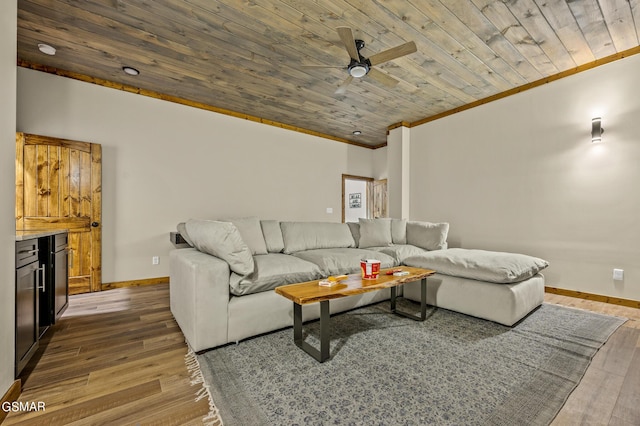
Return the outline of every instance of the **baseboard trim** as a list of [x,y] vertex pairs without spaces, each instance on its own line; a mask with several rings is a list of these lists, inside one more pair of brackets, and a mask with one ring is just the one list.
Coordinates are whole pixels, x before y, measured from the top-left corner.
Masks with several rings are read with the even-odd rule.
[[138,280],[125,281],[108,283],[102,283],[101,290],[107,290],[128,287],[134,287],[151,285],[164,284],[169,283],[169,276],[165,277],[161,277],[153,278]]
[[606,303],[640,309],[640,301],[613,297],[577,291],[550,287],[545,287],[545,292],[565,296]]
[[[21,393],[21,379],[16,379],[7,391],[2,398],[0,402],[0,406],[7,402],[11,403],[17,401]],[[4,421],[8,414],[8,413],[1,409],[0,410],[0,425]]]

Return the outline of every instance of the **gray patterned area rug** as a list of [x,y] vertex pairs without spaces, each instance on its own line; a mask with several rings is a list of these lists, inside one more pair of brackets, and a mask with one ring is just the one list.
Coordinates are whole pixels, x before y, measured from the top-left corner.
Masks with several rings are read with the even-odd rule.
[[[248,425],[548,425],[582,378],[593,356],[625,319],[545,304],[512,328],[438,308],[431,308],[427,321],[417,322],[390,314],[387,302],[331,316],[331,358],[322,365],[294,345],[292,328],[260,336],[240,343],[215,349],[198,356],[198,360],[213,399],[226,426]],[[305,325],[308,343],[317,344],[318,322]],[[401,301],[405,310],[418,309],[412,302]]]

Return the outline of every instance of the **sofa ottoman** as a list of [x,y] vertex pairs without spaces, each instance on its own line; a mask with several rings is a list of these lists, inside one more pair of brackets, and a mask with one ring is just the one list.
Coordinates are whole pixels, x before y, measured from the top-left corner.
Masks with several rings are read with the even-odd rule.
[[[545,260],[521,254],[455,248],[434,251],[406,258],[403,264],[439,271],[427,279],[427,303],[436,306],[492,321],[509,326],[513,325],[544,302],[544,276],[539,272],[549,265]],[[420,301],[420,287],[414,283],[405,285],[404,298]]]

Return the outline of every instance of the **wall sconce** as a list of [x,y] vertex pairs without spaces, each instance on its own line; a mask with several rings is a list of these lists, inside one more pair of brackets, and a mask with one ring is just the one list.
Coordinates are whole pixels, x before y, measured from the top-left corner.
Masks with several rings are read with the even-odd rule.
[[601,123],[602,119],[599,117],[592,119],[592,130],[591,134],[592,138],[592,143],[602,142],[602,134],[604,133],[604,129],[601,127]]

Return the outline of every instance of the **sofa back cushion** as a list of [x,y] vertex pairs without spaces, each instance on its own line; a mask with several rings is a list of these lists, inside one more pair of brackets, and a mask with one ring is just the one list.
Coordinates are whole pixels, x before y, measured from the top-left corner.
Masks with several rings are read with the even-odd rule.
[[407,232],[406,228],[407,224],[407,219],[391,219],[391,226],[392,240],[393,244],[403,244],[401,245],[407,244]]
[[188,245],[192,247],[194,247],[194,245],[190,238],[186,229],[186,223],[184,222],[180,222],[177,226],[177,231]]
[[280,222],[284,244],[284,253],[290,254],[301,251],[328,248],[349,248],[355,247],[355,241],[347,224],[342,223],[320,222]]
[[359,246],[360,234],[360,226],[358,222],[347,222],[347,226],[348,226],[351,232],[354,239],[355,245],[357,247]]
[[257,217],[247,217],[245,218],[240,218],[224,219],[224,221],[233,223],[239,231],[242,238],[251,251],[253,255],[267,254],[267,249],[260,222]]
[[244,276],[250,275],[254,272],[255,266],[251,251],[243,239],[236,226],[230,222],[193,219],[186,222],[185,226],[189,236],[195,248],[202,252],[215,256],[227,262],[231,270],[239,275]]
[[447,238],[449,227],[449,223],[436,223],[413,221],[408,221],[406,227],[406,232],[407,244],[413,245],[428,250],[440,250],[447,247]]
[[358,247],[360,248],[379,247],[386,247],[392,245],[391,219],[379,218],[381,219],[371,219],[359,218],[359,227],[360,235]]
[[270,253],[281,253],[284,249],[284,243],[282,233],[280,226],[280,222],[276,220],[261,220],[261,225],[264,238],[266,245],[267,251]]

